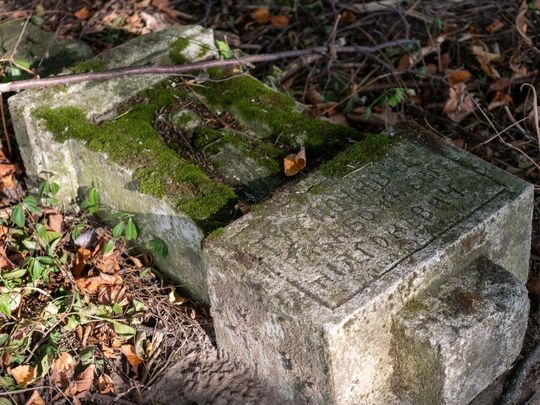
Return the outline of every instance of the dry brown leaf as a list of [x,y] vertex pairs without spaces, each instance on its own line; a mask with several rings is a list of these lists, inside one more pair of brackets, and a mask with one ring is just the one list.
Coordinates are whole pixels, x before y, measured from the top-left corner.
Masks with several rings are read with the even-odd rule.
[[458,139],[452,139],[451,142],[457,147],[461,149],[464,149],[466,144],[465,140],[461,138],[456,138]]
[[98,389],[101,394],[114,393],[114,386],[112,378],[108,375],[107,374],[103,374],[98,377],[97,385]]
[[347,119],[346,116],[340,113],[338,113],[329,117],[330,120],[337,124],[344,126],[348,126],[349,124]]
[[468,70],[464,69],[461,69],[453,71],[448,75],[448,80],[451,86],[456,85],[456,84],[465,82],[471,77],[471,73]]
[[71,382],[67,388],[64,393],[70,397],[74,397],[81,393],[87,392],[91,390],[93,386],[94,376],[94,372],[96,367],[94,364],[90,364],[80,373],[75,377],[75,381]]
[[17,168],[18,167],[14,164],[0,164],[0,177],[4,177],[4,176],[12,174],[16,172]]
[[114,275],[104,274],[99,274],[101,275],[90,277],[82,277],[76,280],[75,282],[78,288],[84,293],[92,294],[96,293],[99,287],[105,285],[122,285],[122,278],[118,274]]
[[176,305],[180,305],[184,304],[187,300],[186,298],[179,294],[177,292],[175,287],[173,287],[172,286],[171,291],[169,294],[169,301],[174,304]]
[[27,365],[20,365],[8,371],[14,378],[18,385],[26,386],[34,382],[37,377],[37,368]]
[[97,268],[103,272],[109,274],[114,274],[120,270],[119,257],[120,259],[120,251],[114,250],[105,256],[102,253],[101,256],[95,263],[96,268]]
[[489,104],[488,106],[488,110],[492,110],[499,107],[508,105],[512,101],[512,97],[506,93],[497,91],[494,98],[493,99]]
[[305,148],[302,146],[297,154],[290,154],[284,158],[284,172],[286,176],[293,176],[305,168],[306,164],[306,155]]
[[486,32],[492,34],[502,28],[505,24],[501,20],[497,18],[491,24],[485,28]]
[[465,83],[459,83],[449,88],[449,96],[442,111],[452,120],[456,122],[460,122],[476,108],[470,95],[466,91]]
[[520,6],[519,11],[516,17],[515,24],[517,30],[520,35],[523,39],[527,46],[534,46],[533,42],[527,34],[528,28],[528,23],[526,15],[528,10],[528,5],[526,0],[523,0]]
[[77,19],[81,20],[85,20],[89,18],[90,14],[90,12],[87,7],[83,7],[75,12],[74,15]]
[[500,54],[496,53],[492,53],[487,51],[481,46],[477,45],[473,45],[471,48],[472,53],[473,53],[480,64],[482,70],[490,77],[494,79],[499,79],[500,75],[497,71],[490,63],[500,60]]
[[427,56],[435,52],[437,52],[441,45],[446,39],[446,34],[438,35],[430,44],[421,48],[419,52],[414,52],[408,55],[407,60],[400,60],[400,67],[403,68],[412,67]]
[[129,364],[133,367],[136,367],[143,362],[142,358],[136,354],[134,345],[123,345],[120,347],[120,351],[124,354],[127,359]]
[[342,23],[346,24],[355,22],[357,19],[357,18],[356,14],[349,10],[345,10],[341,13],[340,18],[340,23]]
[[98,294],[97,299],[100,304],[110,305],[117,303],[122,306],[128,302],[124,300],[126,288],[118,285],[103,285],[98,288]]
[[32,394],[25,403],[25,405],[45,405],[45,402],[43,398],[42,398],[37,390],[33,390]]
[[64,387],[68,386],[72,379],[72,378],[76,364],[76,360],[67,352],[61,352],[58,358],[52,363],[50,373],[50,378],[52,383],[57,387]]
[[289,24],[289,19],[287,16],[283,15],[275,15],[277,16],[272,16],[270,20],[271,21],[271,25],[277,28],[287,28]]
[[79,278],[82,274],[83,269],[85,264],[87,263],[90,258],[92,254],[90,250],[83,247],[79,247],[76,252],[76,256],[72,272],[75,278]]
[[48,230],[61,233],[62,231],[63,219],[63,215],[59,213],[53,213],[48,215]]
[[488,91],[491,92],[506,91],[510,88],[511,82],[511,80],[507,78],[501,78],[491,83]]
[[257,23],[261,24],[265,24],[269,22],[270,20],[270,12],[268,8],[266,7],[261,7],[252,12],[251,16]]

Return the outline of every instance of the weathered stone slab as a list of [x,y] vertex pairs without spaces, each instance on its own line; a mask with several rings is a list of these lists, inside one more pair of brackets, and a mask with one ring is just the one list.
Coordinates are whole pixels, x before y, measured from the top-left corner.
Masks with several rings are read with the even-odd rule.
[[[206,71],[187,82],[157,75],[127,77],[36,91],[26,91],[9,99],[16,134],[28,175],[36,185],[38,177],[49,177],[60,185],[60,196],[67,205],[83,190],[95,185],[100,192],[104,205],[133,214],[145,238],[161,237],[169,247],[169,257],[158,259],[159,268],[172,280],[186,287],[193,297],[207,301],[206,274],[201,261],[201,242],[204,236],[240,215],[234,207],[238,200],[252,202],[262,199],[286,180],[281,167],[283,157],[302,144],[313,159],[331,151],[335,152],[350,139],[362,137],[358,131],[310,117],[289,96],[273,91],[251,76],[236,72]],[[186,26],[139,37],[72,68],[77,72],[132,65],[181,63],[216,56],[212,32],[196,26]]]
[[[470,155],[442,145],[433,145],[437,151],[406,141],[399,141],[383,158],[368,165],[352,153],[346,153],[296,185],[275,196],[267,203],[227,227],[220,238],[208,240],[204,251],[218,345],[240,359],[250,359],[275,390],[293,402],[356,404],[393,403],[402,400],[392,382],[396,377],[393,325],[405,305],[428,289],[435,289],[482,257],[490,260],[523,283],[527,277],[530,240],[532,189],[529,185]],[[522,343],[509,340],[523,335],[527,309],[525,304],[517,314],[516,305],[500,308],[506,316],[518,319],[514,333],[503,333],[504,324],[493,321],[484,333],[498,337],[499,356],[476,364],[471,356],[482,356],[477,350],[463,351],[463,360],[477,365],[470,375],[499,373],[516,355],[515,347]],[[448,356],[437,360],[440,368],[456,371]],[[441,341],[449,341],[448,330],[440,328]],[[466,343],[471,348],[476,334],[471,332]],[[453,380],[452,385],[464,383],[462,375]],[[505,288],[516,288],[516,282],[508,281]],[[516,303],[523,299],[516,292]]]
[[53,33],[43,30],[30,22],[26,23],[26,20],[13,20],[0,24],[0,43],[2,48],[2,52],[13,52],[13,58],[20,63],[26,63],[36,70],[42,76],[58,73],[64,68],[89,58],[93,55],[91,49],[86,43],[80,41],[60,39]]
[[[154,111],[147,112],[142,105],[140,117],[149,117],[147,121],[136,121],[126,117],[132,127],[122,130],[119,109],[128,99],[160,83],[165,77],[155,75],[151,76],[132,76],[97,82],[90,82],[42,90],[25,91],[9,99],[10,110],[18,143],[28,176],[35,185],[38,178],[48,176],[60,185],[60,196],[66,204],[77,198],[82,189],[95,185],[99,190],[103,203],[113,209],[133,213],[145,239],[162,237],[171,248],[168,257],[158,259],[158,264],[164,273],[175,281],[186,285],[197,298],[206,299],[206,278],[200,257],[200,244],[204,235],[201,229],[186,215],[169,202],[152,194],[138,192],[140,185],[134,179],[137,168],[145,168],[143,177],[151,184],[152,172],[160,165],[168,165],[167,174],[173,175],[179,171],[192,169],[199,184],[209,184],[210,180],[166,149],[160,160],[152,160],[160,142],[152,127]],[[195,61],[216,55],[212,31],[196,26],[184,26],[139,37],[77,66],[75,70],[82,71],[142,64],[172,64],[171,55],[182,55],[183,61]],[[60,111],[61,120],[49,122],[49,131],[43,117],[54,111]],[[173,47],[185,40],[194,41],[195,46],[186,45],[172,53]],[[121,156],[127,156],[134,164],[122,164]],[[144,161],[153,162],[149,167],[144,167]],[[155,100],[146,100],[147,105]]]
[[392,331],[394,338],[396,363],[396,391],[415,404],[467,404],[499,375],[508,369],[519,354],[526,327],[529,302],[526,288],[515,276],[490,262],[480,260],[462,272],[452,276],[435,291],[427,290],[407,304],[396,316]]

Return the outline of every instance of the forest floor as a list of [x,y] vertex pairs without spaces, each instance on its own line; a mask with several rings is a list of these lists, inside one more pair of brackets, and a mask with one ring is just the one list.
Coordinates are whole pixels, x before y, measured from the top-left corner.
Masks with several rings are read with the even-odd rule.
[[[218,38],[246,55],[319,46],[361,45],[374,46],[401,39],[418,39],[419,47],[394,47],[364,55],[347,55],[329,58],[316,55],[258,65],[251,72],[269,85],[288,93],[309,107],[312,114],[369,132],[378,132],[404,119],[413,119],[440,136],[535,185],[533,237],[528,288],[531,301],[529,324],[522,352],[514,367],[494,382],[473,404],[497,404],[512,391],[517,398],[507,403],[540,404],[540,176],[539,79],[540,55],[540,1],[449,0],[385,1],[290,0],[270,1],[196,0],[186,1],[164,0],[8,0],[0,3],[0,21],[29,18],[31,22],[61,37],[83,40],[97,53],[133,37],[175,25],[198,24],[214,29]],[[204,347],[208,363],[216,364],[208,308],[194,304],[146,270],[152,266],[151,254],[134,254],[124,242],[138,236],[129,216],[119,216],[116,229],[110,230],[96,222],[91,215],[99,206],[99,194],[88,194],[80,215],[66,214],[54,208],[55,184],[45,183],[38,198],[26,195],[23,169],[8,118],[4,131],[0,163],[0,261],[5,280],[26,279],[25,287],[11,286],[11,297],[3,302],[9,282],[0,288],[0,387],[0,405],[11,403],[31,404],[88,401],[99,402],[138,403],[145,398],[144,388],[156,382],[172,356],[183,350],[186,356]],[[201,393],[191,395],[178,393],[177,401],[213,402],[196,396]],[[251,380],[225,361],[223,370],[234,373],[249,386]],[[140,332],[145,328],[165,330],[159,341]],[[51,321],[44,329],[37,327],[44,310]],[[69,274],[85,271],[89,267],[100,270],[75,279]],[[21,249],[16,247],[29,240],[46,242]],[[14,62],[4,57],[0,61],[5,72]],[[183,364],[185,376],[193,372],[193,362]],[[519,379],[517,370],[526,363],[526,378]],[[85,319],[73,314],[82,307],[88,312]],[[37,294],[24,294],[25,288],[41,291]],[[68,292],[73,282],[80,294]],[[47,279],[47,288],[35,283]],[[94,378],[96,368],[100,370],[99,378]],[[22,266],[26,274],[16,274]]]

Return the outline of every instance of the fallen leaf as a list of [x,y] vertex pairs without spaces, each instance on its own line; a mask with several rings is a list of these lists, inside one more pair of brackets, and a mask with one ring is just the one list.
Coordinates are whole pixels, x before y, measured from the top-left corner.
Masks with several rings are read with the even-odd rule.
[[127,359],[129,364],[133,367],[136,367],[143,362],[142,358],[136,354],[134,345],[123,345],[120,347],[120,351],[124,354]]
[[270,12],[268,8],[266,7],[261,7],[252,12],[251,16],[257,23],[261,24],[265,24],[269,22],[270,20]]
[[473,45],[471,48],[472,53],[473,53],[480,64],[481,69],[490,77],[494,79],[499,79],[500,75],[497,71],[490,63],[500,60],[500,53],[492,53],[487,51],[481,46],[477,45]]
[[272,16],[270,20],[271,21],[271,25],[277,28],[287,28],[289,24],[289,19],[287,16],[283,15],[278,15],[276,16]]
[[405,68],[412,67],[427,56],[438,51],[441,45],[446,39],[446,35],[443,34],[438,36],[428,45],[421,48],[419,52],[417,51],[411,53],[407,55],[407,59],[400,60],[400,68],[404,69]]
[[516,17],[515,24],[517,30],[520,35],[528,47],[529,46],[534,46],[533,42],[527,34],[528,28],[528,22],[526,16],[528,9],[528,5],[526,0],[523,0],[520,6],[519,11]]
[[48,230],[61,233],[62,231],[63,219],[63,215],[59,213],[53,213],[48,215]]
[[512,103],[512,97],[509,95],[503,92],[497,91],[494,98],[493,99],[489,104],[488,106],[488,110],[492,110],[499,107],[503,106],[507,106],[511,101]]
[[122,278],[118,275],[111,275],[102,273],[97,276],[89,277],[82,277],[76,280],[75,279],[75,283],[80,290],[85,293],[92,294],[96,293],[99,287],[103,285],[122,285]]
[[45,405],[45,402],[43,398],[42,398],[37,390],[33,390],[32,394],[25,403],[25,405]]
[[340,23],[342,23],[346,24],[355,22],[357,19],[357,18],[356,14],[351,11],[347,9],[343,11],[340,16]]
[[18,385],[26,386],[34,382],[37,377],[37,368],[27,365],[21,365],[9,370],[9,373],[13,376],[16,381]]
[[497,18],[491,24],[485,28],[486,32],[492,34],[502,28],[505,24],[501,20]]
[[507,78],[501,78],[491,83],[488,91],[491,92],[506,91],[510,88],[511,82],[511,80]]
[[114,386],[112,378],[108,375],[107,374],[103,374],[98,377],[98,379],[97,386],[99,391],[101,394],[114,393]]
[[461,69],[453,71],[448,75],[448,80],[450,84],[451,85],[455,85],[459,83],[462,83],[466,81],[471,77],[471,73],[468,70],[464,69]]
[[140,15],[146,26],[151,32],[155,32],[168,28],[169,24],[165,21],[161,13],[157,13],[151,14],[141,11]]
[[74,15],[77,19],[81,20],[85,20],[89,18],[90,14],[90,12],[87,7],[83,7],[75,12]]
[[284,158],[284,171],[286,176],[293,176],[305,168],[306,164],[306,155],[305,148],[302,146],[297,154],[290,154]]
[[458,139],[452,139],[451,142],[457,147],[461,149],[464,149],[465,147],[465,140],[461,138],[456,138]]
[[187,300],[186,298],[177,293],[176,288],[172,286],[171,291],[169,294],[169,301],[174,304],[176,305],[180,305],[184,304]]
[[74,263],[73,270],[72,272],[75,278],[79,278],[82,274],[83,269],[85,264],[89,262],[88,261],[91,256],[91,251],[83,247],[79,247],[76,252],[75,262]]
[[14,164],[0,164],[0,177],[3,177],[7,175],[15,173],[17,169],[17,166]]
[[94,372],[96,367],[95,364],[89,364],[84,370],[75,377],[75,381],[71,382],[67,388],[64,393],[68,396],[73,397],[81,393],[90,391],[93,386],[94,376]]
[[77,361],[67,352],[61,352],[56,360],[52,364],[50,370],[50,378],[52,383],[57,387],[64,387],[68,386],[72,378]]
[[452,120],[456,122],[460,122],[476,108],[471,97],[466,90],[466,86],[465,83],[460,83],[449,87],[449,93],[448,98],[442,111]]
[[349,124],[347,119],[346,116],[340,113],[336,114],[335,114],[329,117],[330,120],[337,124],[344,126],[348,126]]

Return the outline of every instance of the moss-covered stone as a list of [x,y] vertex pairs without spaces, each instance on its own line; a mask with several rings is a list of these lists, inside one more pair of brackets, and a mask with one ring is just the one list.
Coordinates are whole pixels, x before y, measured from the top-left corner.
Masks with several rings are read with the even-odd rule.
[[114,120],[96,124],[89,121],[81,110],[71,107],[56,108],[42,107],[34,111],[37,117],[43,119],[48,130],[52,132],[57,140],[77,139],[84,142],[92,150],[106,153],[111,160],[134,170],[134,177],[141,192],[170,199],[178,209],[197,221],[204,227],[205,220],[212,220],[223,209],[236,199],[235,192],[226,185],[212,180],[199,168],[183,159],[164,144],[153,126],[154,112],[167,105],[173,100],[174,90],[166,91],[162,90],[153,92],[145,101],[133,106],[125,113]]
[[106,65],[104,61],[100,59],[94,58],[95,59],[90,59],[82,62],[74,66],[70,69],[72,73],[84,73],[94,71],[99,71],[105,69]]
[[[238,116],[245,126],[266,133],[272,141],[277,140],[288,147],[293,148],[303,145],[310,157],[317,157],[334,153],[344,145],[348,138],[361,139],[363,134],[351,128],[342,126],[331,122],[311,117],[306,113],[300,110],[295,101],[286,94],[275,92],[253,77],[246,75],[239,75],[216,81],[205,83],[205,86],[196,89],[212,106],[232,112]],[[225,73],[212,71],[213,78],[217,74],[223,75]]]
[[172,61],[177,64],[182,64],[186,63],[187,59],[183,53],[190,44],[190,40],[184,37],[179,37],[170,47],[169,57]]
[[356,169],[362,165],[379,159],[387,153],[394,142],[396,138],[392,138],[386,134],[368,135],[364,140],[352,145],[344,151],[329,161],[322,164],[321,169],[322,174],[326,176],[339,176]]

